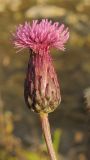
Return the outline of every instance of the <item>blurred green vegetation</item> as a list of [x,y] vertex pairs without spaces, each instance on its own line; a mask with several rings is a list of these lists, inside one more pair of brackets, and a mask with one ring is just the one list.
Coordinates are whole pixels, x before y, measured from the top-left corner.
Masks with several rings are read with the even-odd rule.
[[[11,112],[7,111],[4,111],[2,107],[0,107],[0,160],[38,160],[42,159],[44,160],[49,159],[47,154],[47,150],[45,145],[43,148],[43,143],[36,151],[35,147],[30,149],[26,149],[22,144],[21,139],[16,137],[17,136],[14,136],[13,132],[14,128],[13,119],[14,117]],[[54,134],[54,144],[53,142],[57,155],[58,153],[60,137],[60,133],[61,134],[60,130],[57,129]]]

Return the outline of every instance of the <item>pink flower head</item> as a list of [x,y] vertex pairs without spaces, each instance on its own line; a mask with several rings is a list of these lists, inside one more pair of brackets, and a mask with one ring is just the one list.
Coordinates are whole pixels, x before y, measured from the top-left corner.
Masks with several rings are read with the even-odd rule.
[[46,19],[44,19],[40,22],[37,20],[33,20],[32,24],[25,22],[25,24],[21,25],[18,26],[15,34],[13,34],[13,42],[16,48],[22,48],[20,49],[28,48],[32,49],[35,53],[41,53],[42,51],[46,51],[53,47],[58,49],[61,50],[65,50],[64,45],[68,39],[69,37],[69,35],[68,28],[65,28],[64,24],[59,25],[59,23],[58,22],[54,23],[52,23],[51,19],[50,21]]

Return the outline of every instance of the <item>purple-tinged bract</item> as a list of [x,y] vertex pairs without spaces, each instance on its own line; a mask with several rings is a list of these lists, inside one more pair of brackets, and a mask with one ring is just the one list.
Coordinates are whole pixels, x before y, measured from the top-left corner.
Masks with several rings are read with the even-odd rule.
[[28,107],[32,110],[39,113],[42,112],[47,113],[51,112],[56,109],[59,104],[60,104],[61,98],[59,84],[58,82],[56,73],[53,66],[51,56],[46,52],[42,52],[44,53],[39,55],[37,54],[36,54],[31,51],[30,52],[30,59],[28,64],[28,68],[26,77],[24,89],[24,93],[25,101]]

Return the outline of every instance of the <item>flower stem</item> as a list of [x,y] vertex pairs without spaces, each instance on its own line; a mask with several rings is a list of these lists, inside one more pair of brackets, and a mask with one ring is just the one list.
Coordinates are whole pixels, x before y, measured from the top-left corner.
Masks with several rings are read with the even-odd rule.
[[56,157],[52,142],[50,130],[50,127],[48,119],[48,114],[43,113],[45,114],[40,114],[40,118],[42,126],[42,128],[45,140],[48,151],[50,158],[50,160],[56,160]]

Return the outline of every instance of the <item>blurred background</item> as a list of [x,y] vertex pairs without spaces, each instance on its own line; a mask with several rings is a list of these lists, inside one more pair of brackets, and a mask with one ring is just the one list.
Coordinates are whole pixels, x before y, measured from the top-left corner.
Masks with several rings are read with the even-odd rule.
[[26,106],[23,95],[23,86],[26,73],[27,64],[29,55],[27,50],[17,53],[11,42],[11,32],[15,31],[15,27],[19,24],[25,21],[30,21],[30,22],[34,19],[40,19],[45,18],[52,19],[53,22],[58,21],[64,24],[69,27],[70,33],[70,37],[65,52],[61,52],[56,50],[52,50],[53,62],[57,71],[58,76],[61,88],[62,102],[56,111],[50,114],[49,116],[53,141],[56,152],[57,152],[58,160],[90,160],[90,152],[89,154],[90,146],[90,82],[90,0],[0,0],[0,160],[49,160],[43,138],[40,124],[38,115],[30,111]]

